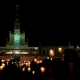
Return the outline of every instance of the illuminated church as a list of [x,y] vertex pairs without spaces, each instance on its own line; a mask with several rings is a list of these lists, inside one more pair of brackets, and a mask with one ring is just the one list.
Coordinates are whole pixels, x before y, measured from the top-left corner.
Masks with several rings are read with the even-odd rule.
[[[5,54],[3,55],[10,54],[8,55],[12,54],[10,55],[16,54],[20,54],[18,55],[22,54],[31,55],[32,54],[33,55],[37,55],[35,54],[42,55],[40,54],[45,55],[49,54],[49,50],[52,49],[55,51],[55,55],[57,55],[63,53],[66,48],[70,48],[74,49],[74,46],[71,46],[70,44],[67,46],[43,46],[39,45],[38,47],[30,47],[29,48],[28,43],[28,39],[26,39],[25,38],[25,34],[24,30],[22,34],[20,31],[20,20],[18,10],[18,4],[16,8],[17,8],[17,10],[15,15],[14,26],[14,32],[13,34],[10,30],[9,35],[9,42],[8,40],[5,47],[0,47],[0,55],[3,54],[1,55]],[[26,40],[27,40],[26,42],[25,40]]]
[[11,30],[9,33],[9,43],[8,41],[6,47],[16,48],[14,49],[18,48],[21,49],[23,47],[24,48],[28,47],[28,42],[25,42],[25,32],[21,33],[20,30],[20,22],[18,10],[18,6],[17,9],[17,11],[15,15],[14,28],[14,33],[11,33]]
[[14,25],[14,33],[11,33],[11,30],[9,33],[9,41],[7,41],[6,46],[7,47],[0,47],[0,53],[9,54],[15,54],[13,53],[18,54],[32,54],[30,53],[34,54],[38,53],[38,49],[37,51],[38,47],[28,47],[28,38],[26,43],[25,38],[25,34],[24,30],[22,34],[20,31],[20,20],[18,10],[18,4],[17,7],[16,5],[17,9],[15,16]]

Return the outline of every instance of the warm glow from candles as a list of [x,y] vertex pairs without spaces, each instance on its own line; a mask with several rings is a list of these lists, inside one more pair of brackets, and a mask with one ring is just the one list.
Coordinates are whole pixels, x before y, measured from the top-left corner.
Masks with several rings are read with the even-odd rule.
[[24,72],[25,71],[25,67],[21,69],[23,70],[22,71]]
[[1,60],[1,62],[5,62],[5,60]]
[[30,63],[25,63],[26,67],[29,67],[30,65]]
[[35,71],[32,71],[33,76],[35,73]]
[[29,66],[27,70],[28,70],[29,73],[31,70],[31,68]]
[[37,65],[38,64],[41,62],[37,61]]
[[46,58],[49,59],[49,57]]
[[43,67],[40,68],[42,74],[43,73],[45,72],[45,68]]
[[5,65],[6,64],[2,63],[2,66],[5,67]]
[[11,63],[14,64],[14,62]]
[[28,67],[30,67],[31,62],[29,60],[28,63]]
[[6,63],[8,67],[9,62],[6,62]]
[[1,65],[0,68],[0,70],[3,70],[4,66]]
[[50,60],[53,60],[53,58],[50,58]]
[[42,63],[42,60],[40,60],[39,63]]
[[37,63],[37,59],[34,59],[34,62]]

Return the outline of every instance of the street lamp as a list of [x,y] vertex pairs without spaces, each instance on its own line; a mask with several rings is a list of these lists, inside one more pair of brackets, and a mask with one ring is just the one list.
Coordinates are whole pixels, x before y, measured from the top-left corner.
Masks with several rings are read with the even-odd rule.
[[55,54],[55,53],[53,49],[50,49],[49,54],[52,58]]
[[59,53],[63,52],[62,51],[62,47],[59,47],[58,50]]

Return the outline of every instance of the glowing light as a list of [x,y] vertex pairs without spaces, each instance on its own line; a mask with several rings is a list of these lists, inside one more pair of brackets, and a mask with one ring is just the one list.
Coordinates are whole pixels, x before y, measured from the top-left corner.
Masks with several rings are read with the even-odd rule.
[[49,52],[49,54],[51,57],[55,55],[54,50],[51,49]]
[[62,52],[62,48],[60,46],[58,49],[58,52],[62,53],[60,52]]
[[37,63],[37,59],[34,59],[34,62]]
[[26,67],[29,67],[31,65],[29,63],[25,63]]
[[29,73],[31,70],[31,68],[29,66],[27,70],[28,70]]
[[4,66],[1,65],[0,68],[0,70],[3,70]]
[[33,76],[35,73],[35,71],[32,71]]
[[29,60],[28,62],[28,66],[30,66],[31,62]]
[[49,57],[46,58],[49,59]]
[[39,61],[37,61],[37,64],[39,64]]
[[14,53],[18,54],[20,52],[17,51]]
[[22,52],[19,54],[30,54],[27,52]]
[[42,63],[42,60],[40,60],[39,63]]
[[10,52],[6,52],[5,54],[12,54],[11,50]]
[[25,67],[21,69],[23,70],[22,71],[24,72],[25,71]]
[[1,60],[1,62],[5,62],[5,60]]
[[14,64],[14,62],[11,63]]
[[5,65],[6,64],[2,63],[2,66],[5,67]]
[[77,44],[77,49],[79,49],[79,46]]
[[12,50],[11,53],[12,55]]
[[43,67],[40,68],[42,74],[43,73],[45,72],[45,68]]
[[7,66],[9,65],[9,62],[6,62]]
[[42,60],[38,60],[40,61],[37,61],[37,64],[42,63]]
[[50,58],[50,60],[53,60],[53,58]]
[[38,49],[38,47],[35,47],[35,49]]

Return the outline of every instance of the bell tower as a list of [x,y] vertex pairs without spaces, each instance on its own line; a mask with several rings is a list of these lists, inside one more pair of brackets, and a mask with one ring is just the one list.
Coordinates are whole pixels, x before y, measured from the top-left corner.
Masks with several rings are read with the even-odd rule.
[[18,10],[18,5],[16,5],[16,11],[14,24],[14,45],[20,45],[20,22]]
[[20,21],[18,9],[18,5],[16,5],[16,12],[14,22],[14,33],[20,33]]
[[19,14],[18,5],[16,5],[16,10],[14,22],[14,33],[10,33],[12,32],[10,30],[9,37],[9,42],[7,42],[6,46],[11,47],[15,47],[13,48],[19,47],[17,48],[23,47],[27,47],[28,45],[27,41],[26,43],[25,40],[25,34],[24,30],[22,34],[20,31],[20,19]]

